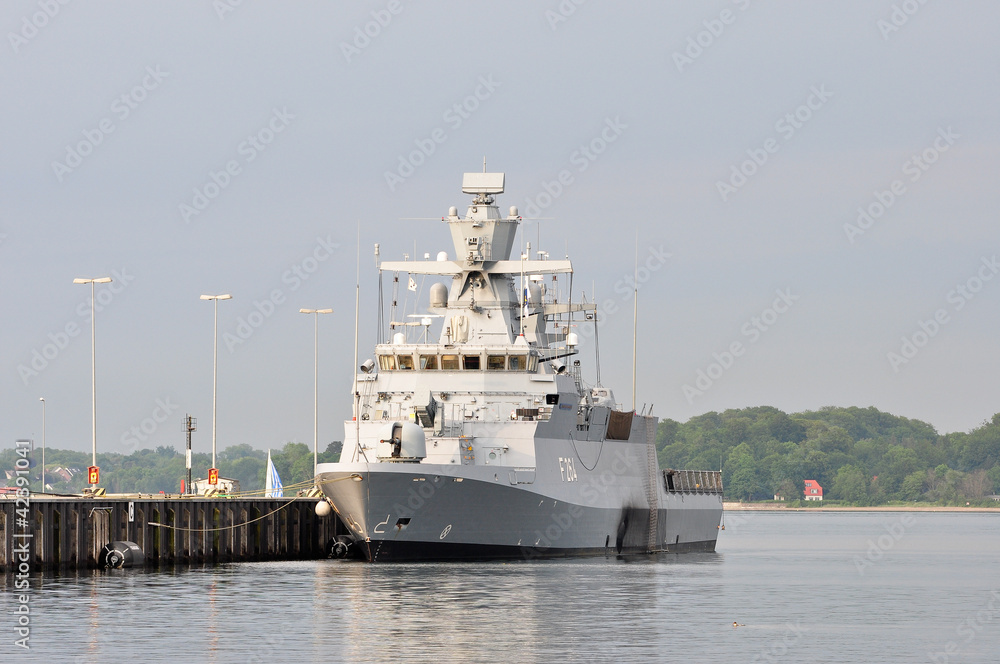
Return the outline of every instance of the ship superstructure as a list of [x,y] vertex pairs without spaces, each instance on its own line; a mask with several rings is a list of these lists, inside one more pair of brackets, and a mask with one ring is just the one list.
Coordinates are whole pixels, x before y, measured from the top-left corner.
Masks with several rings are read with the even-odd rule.
[[[345,423],[345,439],[340,463],[319,465],[317,482],[352,534],[337,546],[338,555],[352,550],[370,561],[540,557],[664,551],[714,551],[722,508],[722,487],[718,471],[660,471],[655,450],[656,418],[619,409],[611,389],[582,381],[575,324],[598,324],[595,305],[571,300],[573,268],[569,260],[550,260],[541,251],[533,259],[529,243],[512,259],[520,219],[516,207],[503,217],[494,201],[504,188],[504,173],[466,173],[462,191],[475,197],[463,217],[454,206],[445,218],[454,243],[454,258],[442,252],[436,260],[383,262],[380,271],[440,278],[429,290],[428,311],[409,320],[389,321],[389,343],[379,343],[356,377],[354,417]],[[441,319],[437,341],[426,338],[435,319]]]

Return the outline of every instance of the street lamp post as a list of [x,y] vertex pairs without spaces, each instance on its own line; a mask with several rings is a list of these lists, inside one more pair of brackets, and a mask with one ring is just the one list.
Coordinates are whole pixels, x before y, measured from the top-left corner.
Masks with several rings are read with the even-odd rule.
[[41,492],[45,493],[45,418],[45,401],[44,397],[40,397],[39,399],[42,404],[43,417],[42,418],[42,456],[41,479]]
[[232,298],[231,294],[221,294],[219,295],[201,295],[199,299],[206,300],[213,300],[215,312],[213,363],[213,412],[212,435],[212,468],[217,468],[216,463],[216,406],[217,384],[217,356],[218,326],[217,305],[219,300],[227,300]]
[[[98,278],[74,278],[73,284],[90,284],[92,288],[91,305],[92,341],[92,466],[97,467],[96,456],[96,354],[95,309],[95,283],[108,283],[112,282],[111,277],[102,277]],[[92,486],[97,487],[96,482]]]
[[318,464],[318,315],[334,313],[332,309],[308,309],[302,308],[299,313],[308,314],[314,314],[314,471],[313,475],[316,476]]

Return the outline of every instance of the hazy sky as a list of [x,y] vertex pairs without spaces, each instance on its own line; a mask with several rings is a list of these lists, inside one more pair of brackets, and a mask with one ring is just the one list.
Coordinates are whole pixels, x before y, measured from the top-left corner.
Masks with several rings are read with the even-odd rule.
[[[638,236],[640,324],[639,403],[653,403],[655,415],[683,420],[706,411],[768,404],[790,412],[832,405],[874,407],[932,423],[940,432],[969,430],[1000,410],[998,227],[1000,5],[984,1],[855,0],[832,2],[715,1],[698,3],[526,2],[78,2],[5,0],[0,8],[5,43],[0,49],[0,303],[0,438],[40,437],[45,396],[48,446],[91,449],[90,287],[72,284],[75,277],[113,276],[113,284],[97,286],[98,450],[127,452],[155,445],[183,446],[183,414],[199,418],[195,449],[211,447],[213,305],[202,294],[233,293],[219,305],[218,444],[277,448],[290,439],[312,444],[313,320],[297,309],[333,307],[320,321],[320,444],[341,439],[350,409],[357,235],[361,227],[361,359],[373,354],[376,294],[372,244],[380,242],[384,260],[453,250],[447,228],[434,219],[469,202],[459,189],[464,171],[504,171],[507,189],[498,204],[552,219],[525,224],[526,236],[554,256],[574,260],[576,293],[595,291],[605,310],[601,338],[602,380],[626,407],[631,406],[631,276]],[[594,380],[592,345],[583,343],[584,377]],[[427,281],[406,311],[426,306]]]

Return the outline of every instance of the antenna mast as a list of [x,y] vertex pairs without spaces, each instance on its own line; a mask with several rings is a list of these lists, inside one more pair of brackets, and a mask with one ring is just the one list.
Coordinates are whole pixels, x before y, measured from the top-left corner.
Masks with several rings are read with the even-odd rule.
[[360,285],[360,222],[358,222],[357,231],[356,268],[356,297],[355,312],[354,357],[353,376],[354,374],[354,397],[355,401],[354,416],[356,428],[356,449],[360,449],[360,397],[358,389],[358,349],[359,327]]
[[638,243],[638,231],[636,231],[635,250],[634,279],[633,277],[634,297],[633,339],[633,353],[632,362],[633,366],[632,387],[632,411],[635,412],[636,408],[636,385],[637,363],[637,291]]

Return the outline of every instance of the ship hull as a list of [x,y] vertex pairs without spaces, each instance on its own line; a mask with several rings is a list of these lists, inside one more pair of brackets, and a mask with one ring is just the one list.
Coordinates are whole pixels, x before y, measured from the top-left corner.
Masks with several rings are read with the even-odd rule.
[[624,491],[584,480],[568,491],[566,485],[521,484],[510,469],[416,464],[321,464],[318,483],[352,534],[358,555],[372,562],[430,560],[523,559],[609,555],[626,555],[652,552],[714,552],[722,510],[721,495],[659,492],[652,532],[649,503],[640,490]]
[[[722,513],[721,471],[658,469],[657,417],[623,409],[607,386],[584,381],[577,326],[593,323],[595,338],[599,319],[596,303],[572,298],[572,262],[526,246],[519,259],[511,259],[521,219],[515,206],[504,217],[494,199],[504,191],[504,173],[464,173],[461,191],[474,196],[464,217],[452,206],[446,218],[455,253],[440,252],[435,260],[382,261],[375,252],[380,275],[393,274],[393,312],[397,310],[396,286],[401,272],[409,273],[410,290],[417,290],[413,275],[433,276],[424,313],[389,322],[390,334],[354,376],[354,410],[345,427],[341,463],[318,465],[316,480],[350,531],[351,547],[341,540],[330,545],[335,555],[345,555],[346,547],[371,561],[554,557],[714,550]],[[440,331],[435,342],[429,335],[432,325]]]

